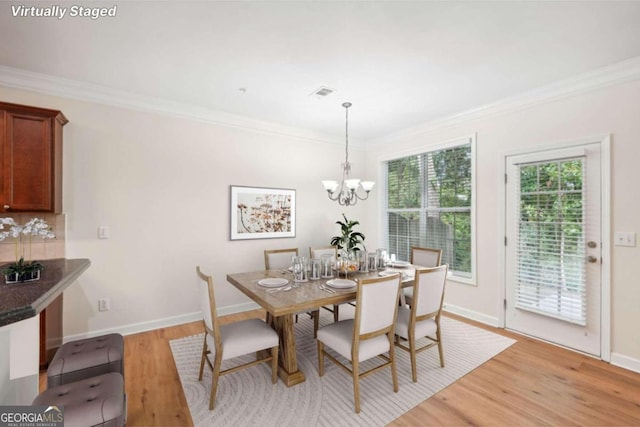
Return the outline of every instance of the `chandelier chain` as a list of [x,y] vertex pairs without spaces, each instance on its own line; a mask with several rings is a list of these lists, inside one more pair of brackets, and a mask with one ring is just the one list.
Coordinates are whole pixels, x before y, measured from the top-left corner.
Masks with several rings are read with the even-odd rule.
[[349,108],[351,105],[351,103],[344,103],[343,105],[345,108],[345,114],[346,118],[345,123],[345,131],[346,139],[345,152],[346,164],[349,164],[348,157],[348,145],[349,141],[348,128],[348,114]]

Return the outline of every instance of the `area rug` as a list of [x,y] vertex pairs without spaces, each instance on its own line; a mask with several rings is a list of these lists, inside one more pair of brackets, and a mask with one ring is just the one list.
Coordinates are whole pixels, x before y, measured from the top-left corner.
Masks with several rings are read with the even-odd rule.
[[[215,410],[209,411],[208,406],[211,384],[211,370],[206,366],[203,380],[198,382],[198,373],[204,335],[195,335],[169,341],[192,418],[195,426],[384,426],[431,396],[459,379],[513,344],[514,340],[446,317],[442,317],[445,368],[440,368],[437,347],[418,354],[418,383],[412,383],[409,354],[401,350],[396,350],[399,388],[398,394],[393,392],[390,369],[386,369],[360,380],[361,414],[354,414],[352,378],[325,357],[325,376],[318,377],[316,343],[313,338],[312,321],[305,316],[301,316],[296,326],[297,353],[299,368],[305,373],[306,381],[288,389],[280,380],[276,385],[271,383],[270,366],[262,364],[220,377]],[[321,326],[332,321],[329,313],[322,314]],[[223,364],[223,369],[233,365]]]

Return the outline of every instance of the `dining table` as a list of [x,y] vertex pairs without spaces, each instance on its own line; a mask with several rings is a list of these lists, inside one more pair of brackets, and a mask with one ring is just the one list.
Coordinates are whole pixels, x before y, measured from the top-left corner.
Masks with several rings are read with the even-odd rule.
[[[342,304],[355,300],[357,287],[345,288],[337,288],[329,287],[330,291],[326,291],[327,282],[335,278],[322,278],[301,283],[299,287],[288,287],[294,285],[293,275],[289,270],[275,269],[227,274],[227,281],[263,308],[268,314],[269,322],[279,336],[280,343],[278,375],[285,384],[290,387],[305,381],[305,375],[299,368],[297,363],[294,316],[299,313],[316,311],[322,307]],[[383,271],[361,272],[349,272],[347,278],[353,280],[376,277],[386,274],[392,274],[397,271],[403,274],[402,287],[413,286],[413,272],[412,265],[401,269],[390,269]],[[274,279],[281,279],[282,287],[266,287],[258,283],[265,280],[277,283]],[[340,278],[344,278],[344,274],[340,274]]]

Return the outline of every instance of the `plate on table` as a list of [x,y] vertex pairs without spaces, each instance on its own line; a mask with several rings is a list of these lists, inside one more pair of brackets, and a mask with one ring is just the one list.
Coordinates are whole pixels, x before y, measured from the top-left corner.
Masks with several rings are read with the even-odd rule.
[[389,261],[388,264],[389,266],[399,268],[405,268],[410,266],[411,265],[410,263],[406,261],[401,261],[397,260],[395,261]]
[[344,279],[334,279],[327,281],[326,284],[331,287],[340,289],[351,288],[356,286],[356,282],[352,280]]
[[270,287],[279,287],[288,284],[288,280],[283,278],[265,278],[260,280],[259,279],[258,283],[260,286],[272,288]]
[[406,271],[402,271],[384,270],[386,271],[381,271],[377,274],[382,277],[386,277],[400,273],[402,281],[413,280],[415,275],[413,270],[409,271],[411,272]]

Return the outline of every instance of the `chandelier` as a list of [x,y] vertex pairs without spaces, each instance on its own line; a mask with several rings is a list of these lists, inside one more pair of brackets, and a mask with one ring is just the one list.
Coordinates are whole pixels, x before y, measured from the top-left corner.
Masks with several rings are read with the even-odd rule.
[[[349,101],[342,104],[346,112],[346,123],[345,130],[346,136],[345,161],[342,165],[343,170],[341,183],[331,180],[323,180],[322,183],[329,197],[332,201],[336,201],[341,205],[348,206],[356,204],[358,200],[364,200],[368,198],[369,194],[375,183],[371,181],[360,181],[360,179],[355,179],[351,178],[351,165],[348,160],[348,110],[352,105]],[[359,187],[363,189],[364,195],[358,194]]]

